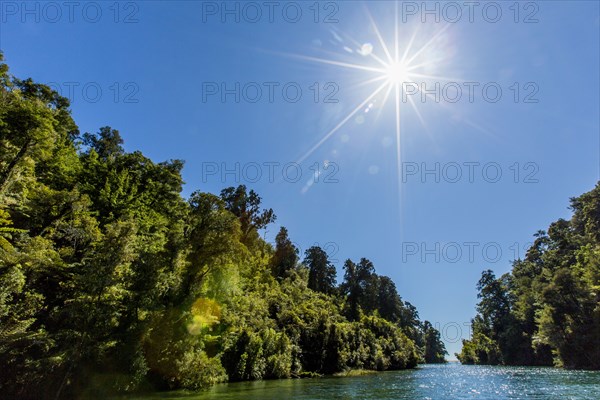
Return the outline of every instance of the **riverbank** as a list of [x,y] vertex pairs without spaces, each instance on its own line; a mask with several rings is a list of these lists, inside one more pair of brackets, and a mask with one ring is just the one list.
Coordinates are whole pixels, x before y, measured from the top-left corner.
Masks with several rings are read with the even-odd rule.
[[338,377],[352,377],[370,375],[376,374],[381,371],[372,370],[358,369],[350,369],[352,370],[344,371],[333,374],[333,376]]

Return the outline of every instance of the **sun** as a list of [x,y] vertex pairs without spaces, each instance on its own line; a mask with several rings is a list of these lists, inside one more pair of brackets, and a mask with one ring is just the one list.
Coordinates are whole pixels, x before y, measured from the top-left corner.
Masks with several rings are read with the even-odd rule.
[[[375,84],[375,89],[363,99],[357,101],[357,105],[331,129],[327,132],[305,153],[296,161],[299,163],[304,161],[358,114],[362,113],[375,101],[382,110],[389,100],[394,103],[396,145],[398,168],[400,167],[401,111],[409,105],[421,123],[425,126],[425,121],[413,96],[406,96],[405,90],[410,85],[412,91],[416,90],[419,98],[431,96],[428,92],[421,93],[423,82],[454,82],[458,79],[438,75],[443,62],[447,59],[439,56],[445,52],[440,47],[441,39],[451,24],[445,25],[428,35],[423,35],[422,29],[418,26],[410,32],[400,33],[398,3],[395,1],[395,28],[392,36],[385,40],[377,24],[367,10],[371,31],[374,35],[373,42],[361,42],[341,32],[335,35],[339,41],[346,39],[345,47],[346,54],[337,57],[334,53],[330,59],[296,54],[285,54],[302,60],[356,71],[364,76],[361,85]],[[349,52],[355,57],[354,62],[346,61]]]
[[[374,118],[378,118],[388,101],[393,103],[394,124],[390,127],[395,133],[395,146],[398,194],[401,199],[401,118],[406,108],[410,107],[422,125],[426,128],[426,121],[418,107],[419,103],[411,96],[407,96],[407,88],[420,99],[431,97],[430,89],[426,91],[431,85],[437,85],[441,82],[462,82],[462,79],[444,76],[443,71],[453,52],[446,50],[449,35],[445,34],[451,24],[446,24],[427,32],[419,25],[406,28],[400,27],[399,2],[394,1],[395,12],[390,14],[393,19],[393,32],[384,32],[389,35],[383,34],[367,8],[365,14],[371,23],[365,26],[369,31],[364,38],[372,41],[358,40],[336,29],[333,42],[339,43],[345,52],[339,54],[329,53],[330,57],[326,58],[295,54],[285,54],[305,61],[356,71],[360,80],[360,85],[374,85],[374,90],[364,98],[357,100],[356,105],[329,130],[320,137],[296,162],[303,162],[349,122],[354,121],[356,116],[369,111],[375,102],[380,111]],[[351,57],[353,61],[346,61]]]
[[395,85],[398,84],[402,84],[410,81],[408,66],[403,62],[393,62],[388,65],[385,70],[385,75],[389,84]]

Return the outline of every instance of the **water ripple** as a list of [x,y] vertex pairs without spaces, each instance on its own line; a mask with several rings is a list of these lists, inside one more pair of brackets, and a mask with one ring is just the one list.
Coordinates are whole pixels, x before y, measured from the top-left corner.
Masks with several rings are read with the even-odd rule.
[[151,396],[137,397],[137,399],[155,399],[218,400],[241,399],[247,400],[294,399],[310,400],[325,399],[375,399],[379,400],[456,399],[498,400],[507,399],[559,399],[563,400],[578,399],[600,400],[600,371],[572,371],[550,368],[538,367],[465,366],[455,363],[450,363],[445,365],[424,365],[414,370],[386,372],[373,375],[350,377],[250,382],[218,385],[207,391],[199,394],[188,394],[180,392],[156,394]]

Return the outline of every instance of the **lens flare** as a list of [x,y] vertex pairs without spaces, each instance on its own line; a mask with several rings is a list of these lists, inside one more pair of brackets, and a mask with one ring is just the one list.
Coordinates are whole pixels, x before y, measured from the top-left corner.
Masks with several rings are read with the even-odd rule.
[[[389,100],[394,101],[394,124],[398,194],[401,199],[401,118],[408,103],[422,125],[426,128],[426,121],[418,107],[418,102],[404,92],[407,83],[411,84],[412,90],[416,90],[419,97],[429,99],[431,94],[423,90],[423,85],[416,83],[431,83],[461,82],[464,80],[444,76],[441,71],[449,57],[447,31],[451,24],[436,26],[427,33],[423,32],[424,28],[416,24],[412,30],[404,24],[400,30],[398,4],[397,0],[394,4],[395,12],[385,14],[394,18],[393,24],[386,24],[388,28],[393,25],[393,33],[389,39],[385,40],[381,30],[365,5],[365,14],[368,18],[370,35],[374,35],[370,41],[359,41],[340,31],[331,31],[335,39],[332,43],[339,43],[342,49],[352,45],[355,49],[351,54],[346,50],[327,58],[293,54],[287,55],[301,60],[354,71],[365,76],[358,86],[375,85],[374,90],[356,104],[348,114],[342,118],[296,161],[300,162],[304,161],[350,121],[360,124],[364,124],[365,107],[376,102],[379,108],[375,118],[379,116]],[[351,58],[357,61],[347,61]]]

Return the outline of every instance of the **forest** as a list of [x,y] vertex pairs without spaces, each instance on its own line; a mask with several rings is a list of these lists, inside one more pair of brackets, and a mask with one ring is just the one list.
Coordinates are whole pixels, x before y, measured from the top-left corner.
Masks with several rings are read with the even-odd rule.
[[539,231],[534,235],[535,239],[524,258],[513,261],[512,271],[497,278],[491,270],[484,271],[477,284],[479,302],[477,306],[477,314],[472,321],[472,338],[464,341],[461,353],[456,355],[463,364],[554,366],[575,369],[600,369],[600,183],[590,192],[571,199],[570,207],[573,212],[571,220],[560,219],[550,224],[547,231]]
[[[124,392],[182,389],[198,390],[219,382],[264,379],[313,377],[354,370],[384,370],[413,368],[419,363],[441,363],[447,353],[437,330],[427,321],[421,321],[415,307],[401,298],[392,279],[378,274],[369,259],[345,260],[341,279],[325,251],[316,245],[300,255],[284,227],[280,227],[274,243],[265,242],[260,233],[276,221],[276,215],[252,189],[242,186],[225,188],[218,194],[197,191],[183,198],[182,160],[154,162],[138,151],[125,152],[120,132],[105,126],[95,133],[81,133],[71,115],[69,100],[42,84],[12,76],[0,53],[0,366],[0,397],[28,399],[49,398],[96,398]],[[596,252],[592,247],[578,256],[583,264]],[[554,315],[551,307],[542,316],[549,321]]]

